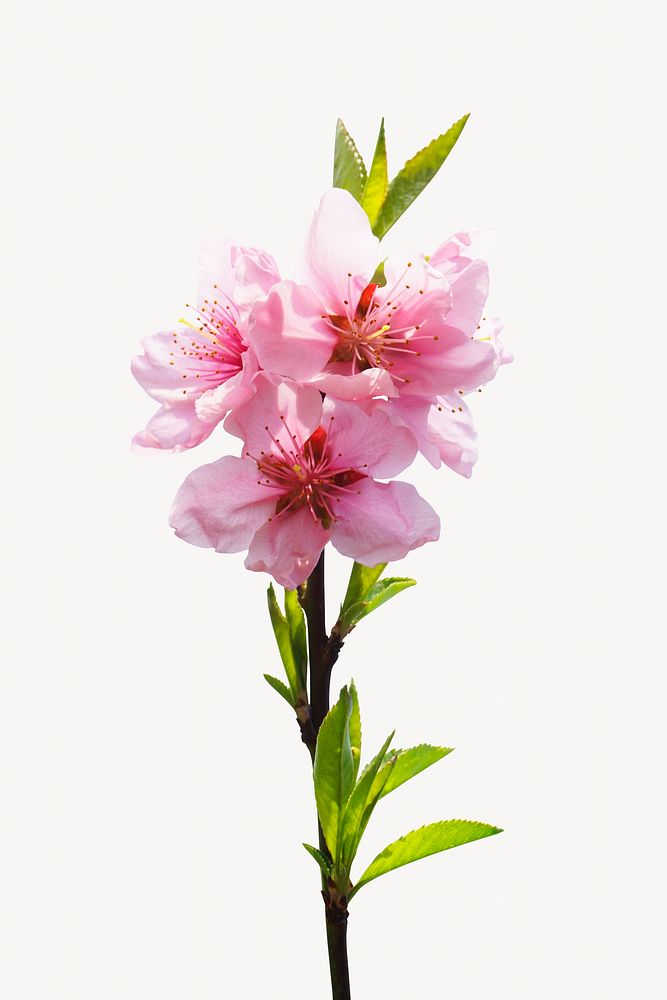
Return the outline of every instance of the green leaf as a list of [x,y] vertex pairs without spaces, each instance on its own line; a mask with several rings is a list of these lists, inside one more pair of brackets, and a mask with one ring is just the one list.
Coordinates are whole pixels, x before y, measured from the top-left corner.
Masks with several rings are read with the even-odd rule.
[[416,580],[409,578],[387,578],[377,582],[367,593],[363,603],[365,606],[364,616],[375,610],[387,601],[402,591],[416,585]]
[[377,266],[375,271],[371,279],[371,283],[375,284],[381,287],[385,286],[387,282],[385,271],[385,260],[382,260]]
[[364,885],[378,877],[402,866],[443,851],[502,832],[499,828],[483,823],[461,820],[448,820],[434,823],[413,831],[386,847],[371,863],[349,894],[348,900]]
[[373,228],[373,232],[381,239],[390,229],[437,173],[457,141],[470,115],[466,115],[409,160],[389,185],[385,201]]
[[444,748],[423,744],[409,749],[392,751],[389,759],[382,769],[389,768],[387,779],[380,794],[380,799],[404,783],[452,752],[452,748]]
[[379,581],[370,587],[359,601],[350,605],[343,610],[340,620],[340,631],[343,636],[347,634],[366,616],[402,591],[417,584],[415,580],[408,578],[387,578]]
[[354,766],[353,771],[354,776],[353,781],[356,782],[358,772],[360,763],[362,734],[359,703],[357,690],[353,680],[350,684],[350,694],[352,701],[352,707],[349,724],[350,738]]
[[271,687],[281,695],[293,709],[295,706],[294,696],[288,687],[280,680],[271,675],[265,673],[263,676]]
[[390,771],[388,767],[381,783],[377,781],[378,772],[386,760],[387,750],[394,736],[392,732],[378,753],[364,770],[362,775],[351,794],[346,806],[341,827],[341,839],[342,845],[341,854],[344,864],[349,871],[357,851],[361,838]]
[[367,172],[362,158],[353,140],[342,121],[338,118],[336,131],[334,157],[333,186],[347,190],[360,202],[367,182]]
[[384,122],[384,117],[381,124],[373,159],[371,167],[361,200],[361,204],[367,215],[372,227],[376,221],[386,197],[388,188],[388,172]]
[[290,636],[290,641],[298,686],[300,691],[306,691],[308,659],[306,622],[304,612],[299,602],[297,590],[285,590],[285,614]]
[[332,857],[336,862],[340,843],[340,827],[345,806],[354,785],[354,762],[350,740],[350,719],[353,707],[353,699],[345,686],[337,702],[325,717],[318,734],[313,769],[313,774],[318,814],[326,843]]
[[307,852],[312,856],[319,866],[326,880],[331,876],[331,866],[329,861],[321,851],[309,844],[303,843],[303,845]]
[[379,578],[386,567],[387,563],[381,563],[373,567],[367,567],[355,561],[351,573],[347,589],[342,607],[343,611],[361,600],[369,589],[374,585]]
[[290,688],[295,696],[299,693],[299,687],[298,673],[294,659],[290,630],[287,621],[278,604],[273,586],[271,583],[267,592],[269,611],[271,622],[278,647],[288,680]]

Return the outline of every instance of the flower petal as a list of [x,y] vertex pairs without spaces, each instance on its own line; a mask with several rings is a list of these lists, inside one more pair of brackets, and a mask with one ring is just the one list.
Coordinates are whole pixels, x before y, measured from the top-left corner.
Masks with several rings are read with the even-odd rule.
[[233,408],[241,405],[253,396],[255,389],[254,381],[258,368],[257,362],[251,350],[247,350],[242,357],[243,369],[222,384],[213,389],[205,391],[195,402],[196,415],[203,421],[217,423]]
[[484,341],[487,340],[492,344],[498,357],[499,365],[502,366],[513,362],[514,356],[507,349],[500,338],[500,334],[503,329],[503,324],[499,317],[484,318],[477,339]]
[[437,248],[429,258],[429,264],[447,277],[450,281],[460,272],[466,269],[476,258],[487,260],[496,242],[496,234],[492,231],[479,230],[468,232],[463,231],[455,234]]
[[292,435],[303,445],[320,424],[322,412],[322,398],[320,392],[312,387],[283,382],[275,384],[268,378],[260,374],[256,380],[256,393],[252,398],[229,414],[224,425],[227,431],[243,440],[245,449],[257,459],[262,452],[278,451],[273,440],[278,441],[289,453],[292,449]]
[[235,290],[236,280],[231,258],[232,249],[235,245],[229,240],[218,237],[214,237],[205,241],[200,248],[199,261],[199,273],[198,304],[200,309],[205,299],[211,299],[213,291],[216,285],[222,289],[227,296],[233,298]]
[[327,304],[329,312],[345,316],[346,308],[355,309],[361,293],[371,280],[379,260],[379,240],[373,235],[367,215],[352,195],[342,189],[334,188],[324,195],[312,221],[307,239],[306,262],[311,283]]
[[338,340],[337,334],[331,323],[323,317],[323,307],[318,297],[306,286],[289,281],[282,281],[275,285],[267,297],[255,303],[251,317],[248,338],[261,366],[268,371],[300,381],[305,381],[321,372],[329,360]]
[[488,295],[489,283],[488,267],[485,261],[476,260],[462,272],[452,284],[452,306],[446,317],[447,325],[457,329],[469,337],[473,337],[476,333]]
[[387,413],[388,405],[381,401],[375,405],[371,403],[368,413],[353,403],[337,401],[327,397],[323,405],[322,423],[328,434],[328,449],[331,454],[340,454],[345,467],[361,470],[373,477],[388,478],[401,472],[414,460],[417,448],[414,436],[407,427],[394,424]]
[[429,332],[437,331],[434,337],[425,337],[418,343],[420,354],[419,358],[408,354],[400,357],[391,372],[395,380],[404,379],[400,384],[401,395],[425,397],[432,401],[437,395],[455,392],[459,389],[470,391],[484,384],[494,377],[498,367],[498,357],[491,343],[471,339],[458,330],[446,325],[436,326],[432,324]]
[[197,446],[209,436],[219,420],[208,421],[199,419],[195,409],[194,399],[187,399],[182,402],[163,405],[149,421],[145,429],[133,437],[132,446],[135,451],[142,451],[146,449],[170,451],[176,453]]
[[392,408],[405,422],[415,436],[420,451],[435,468],[439,468],[443,462],[456,472],[468,478],[477,459],[476,434],[469,409],[459,395],[438,397],[434,404],[419,398],[403,397],[392,404]]
[[234,245],[231,252],[231,256],[236,283],[234,293],[234,300],[243,315],[247,314],[255,301],[268,293],[275,284],[280,281],[280,276],[276,262],[270,254],[257,248]]
[[418,493],[412,485],[398,481],[386,484],[367,479],[356,484],[356,493],[345,496],[336,506],[337,519],[333,522],[331,530],[332,543],[339,552],[369,566],[401,559],[410,551],[429,541],[437,540],[440,533],[440,521],[435,511]]
[[254,536],[245,563],[248,570],[269,572],[279,584],[288,589],[294,589],[305,581],[316,564],[329,536],[320,523],[315,521],[308,510],[302,508],[291,513],[278,515],[261,527]]
[[[184,349],[181,345],[183,338],[183,330],[161,331],[145,338],[140,342],[145,354],[133,356],[131,363],[132,374],[146,392],[154,399],[160,402],[178,401],[183,396],[199,395],[201,388],[194,385],[190,378],[183,379],[183,365],[179,362]],[[208,361],[202,367],[207,367]]]
[[257,464],[249,459],[226,456],[213,463],[198,468],[187,477],[178,492],[173,504],[169,521],[177,536],[197,546],[214,548],[218,552],[239,552],[247,548],[254,534],[275,509],[275,497],[257,483]]
[[382,368],[371,368],[353,375],[342,374],[336,371],[327,370],[311,379],[310,384],[315,385],[323,392],[342,400],[356,400],[369,399],[383,396],[392,397],[398,394],[389,372]]

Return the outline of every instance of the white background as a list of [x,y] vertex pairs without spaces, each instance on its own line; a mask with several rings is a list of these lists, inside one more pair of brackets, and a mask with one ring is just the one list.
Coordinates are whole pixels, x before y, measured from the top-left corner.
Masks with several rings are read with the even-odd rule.
[[[428,998],[578,1000],[664,996],[664,652],[664,497],[659,496],[664,462],[664,173],[660,26],[643,3],[282,3],[64,3],[8,3],[2,28],[2,319],[4,655],[0,704],[0,993],[8,1000],[213,1000],[221,997],[326,998],[328,986],[318,873],[299,843],[315,837],[307,758],[287,709],[260,677],[278,666],[264,607],[265,578],[242,570],[242,560],[192,548],[173,538],[165,520],[172,497],[187,471],[237,446],[220,431],[195,453],[144,459],[129,452],[129,439],[154,410],[127,368],[140,338],[177,320],[195,290],[198,244],[213,232],[270,249],[289,274],[312,210],[329,182],[334,122],[340,114],[368,156],[384,113],[392,169],[467,110],[473,115],[450,161],[391,235],[390,245],[431,248],[459,228],[495,228],[501,236],[493,265],[492,306],[503,315],[516,363],[473,401],[482,454],[471,482],[415,465],[412,479],[443,515],[444,537],[393,568],[416,576],[420,584],[367,622],[347,643],[334,683],[355,677],[361,692],[367,753],[395,726],[402,745],[427,740],[457,747],[456,753],[382,804],[368,832],[362,862],[410,827],[461,815],[503,825],[504,835],[394,873],[363,891],[351,908],[350,955],[355,1000]],[[330,559],[330,605],[341,597],[345,566]]]

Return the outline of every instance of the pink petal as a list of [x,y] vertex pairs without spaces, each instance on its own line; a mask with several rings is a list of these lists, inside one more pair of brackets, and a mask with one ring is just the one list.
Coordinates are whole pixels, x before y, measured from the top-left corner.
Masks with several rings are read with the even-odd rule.
[[488,267],[484,261],[476,260],[460,274],[452,285],[452,306],[446,318],[447,325],[457,329],[470,337],[475,336],[488,295],[489,282]]
[[390,418],[382,404],[371,405],[369,412],[365,412],[356,405],[327,398],[323,405],[322,423],[328,434],[327,444],[329,453],[342,455],[340,461],[345,467],[360,470],[373,477],[388,478],[402,472],[413,460],[417,450],[414,436],[408,428],[396,425]]
[[247,548],[254,534],[275,509],[275,497],[258,485],[257,465],[251,459],[226,456],[213,463],[198,468],[187,477],[177,493],[170,515],[170,523],[178,537],[197,546],[214,548],[219,552],[239,552]]
[[499,365],[502,366],[513,362],[514,358],[504,345],[500,338],[503,327],[502,321],[497,317],[491,317],[493,318],[483,319],[478,337],[479,340],[488,340],[493,346],[499,361]]
[[461,232],[455,234],[437,248],[430,257],[429,264],[441,272],[450,280],[458,273],[464,270],[477,258],[487,260],[496,241],[496,234],[492,231],[481,231]]
[[498,368],[498,358],[492,344],[472,339],[450,326],[442,326],[438,329],[437,340],[425,339],[419,344],[423,357],[413,359],[409,355],[397,365],[393,372],[406,378],[406,382],[401,385],[401,395],[420,396],[432,399],[437,395],[454,393],[458,390],[471,391],[485,384],[493,378]]
[[199,277],[198,306],[202,306],[204,299],[212,299],[214,286],[220,287],[228,296],[233,297],[236,283],[234,269],[231,258],[232,249],[235,245],[228,240],[218,237],[213,237],[204,242],[200,248],[199,261]]
[[356,493],[345,496],[336,506],[337,520],[331,525],[331,541],[340,553],[364,564],[370,566],[403,558],[407,553],[429,541],[437,540],[440,533],[440,521],[435,511],[418,493],[412,485],[398,481],[386,484],[367,479],[355,484]]
[[305,581],[316,564],[329,536],[319,522],[315,522],[308,510],[302,508],[293,512],[278,515],[261,527],[254,536],[245,563],[248,570],[269,572],[279,584],[288,589],[294,589]]
[[245,449],[257,459],[262,452],[277,451],[272,439],[278,440],[289,453],[292,449],[292,435],[303,444],[320,424],[322,412],[322,396],[316,388],[282,382],[275,384],[262,374],[256,378],[256,393],[250,400],[231,412],[225,422],[225,430],[243,440]]
[[469,479],[477,459],[476,434],[469,409],[459,395],[449,397],[440,396],[433,405],[427,400],[417,398],[403,397],[390,405],[415,435],[420,451],[435,468],[439,468],[443,462],[455,471]]
[[132,357],[131,365],[132,374],[146,392],[154,399],[160,402],[180,401],[182,396],[191,396],[198,395],[202,389],[193,385],[190,379],[183,379],[183,372],[181,364],[172,364],[175,352],[179,350],[174,343],[175,338],[180,341],[183,335],[183,330],[162,331],[145,338],[140,342],[145,354]]
[[145,449],[170,451],[176,453],[196,446],[206,439],[215,427],[218,421],[201,421],[196,413],[194,400],[187,399],[182,402],[163,405],[149,421],[145,430],[141,431],[133,438],[132,445],[134,450],[141,451]]
[[280,281],[280,276],[276,262],[271,255],[262,250],[250,247],[233,245],[231,256],[236,283],[234,293],[234,300],[243,315],[247,315],[255,301],[268,293],[275,284]]
[[213,389],[205,391],[195,402],[195,407],[197,415],[202,421],[216,423],[220,421],[232,408],[240,406],[254,395],[255,389],[254,381],[258,369],[257,362],[251,350],[247,350],[242,357],[243,369],[222,384]]
[[349,308],[355,309],[360,295],[371,279],[379,261],[379,240],[372,233],[369,221],[364,211],[352,195],[342,189],[334,188],[324,195],[312,221],[307,239],[306,262],[312,285],[320,294],[328,306],[328,311],[341,315],[345,314],[347,299]]
[[291,281],[282,281],[273,287],[268,296],[255,304],[251,315],[248,338],[261,366],[268,371],[300,381],[304,381],[321,372],[329,360],[338,340],[337,333],[328,320],[322,318],[324,308],[316,295],[307,286],[298,285]]
[[328,370],[310,379],[310,383],[317,386],[322,392],[342,400],[360,400],[384,396],[391,397],[398,395],[390,373],[382,368],[371,368],[354,375],[340,374],[335,371]]

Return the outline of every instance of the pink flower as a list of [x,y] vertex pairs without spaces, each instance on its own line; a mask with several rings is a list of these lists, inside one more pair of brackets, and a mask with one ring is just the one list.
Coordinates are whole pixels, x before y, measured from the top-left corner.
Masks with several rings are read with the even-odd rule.
[[379,483],[375,477],[386,478],[402,471],[413,459],[417,448],[409,429],[393,425],[381,403],[368,409],[323,396],[316,388],[285,383],[277,385],[260,376],[255,396],[229,415],[224,427],[244,441],[243,457],[228,456],[194,471],[184,481],[173,505],[170,521],[178,536],[198,546],[215,548],[219,552],[248,551],[245,565],[251,570],[269,572],[279,584],[292,589],[306,580],[329,539],[341,553],[369,566],[402,558],[410,550],[439,537],[439,517],[410,484],[401,482]]
[[460,251],[464,233],[440,247],[436,262],[419,254],[384,264],[386,284],[382,287],[373,280],[380,258],[379,244],[362,209],[349,193],[335,188],[324,196],[311,226],[307,244],[308,286],[281,280],[255,305],[248,335],[261,367],[280,376],[315,385],[336,398],[356,400],[385,396],[417,436],[418,446],[437,467],[442,459],[467,475],[474,459],[474,435],[469,420],[448,421],[437,415],[460,407],[459,397],[492,379],[500,363],[494,344],[479,337],[482,310],[488,293],[488,269],[484,260],[464,258]]
[[257,360],[248,348],[246,335],[250,310],[254,301],[267,293],[279,277],[275,261],[262,251],[216,240],[204,246],[200,260],[200,288],[197,307],[192,310],[194,322],[182,321],[181,328],[152,335],[143,341],[144,354],[133,359],[132,372],[144,389],[162,405],[144,430],[135,436],[133,443],[136,448],[161,449],[176,452],[195,446],[203,441],[232,406],[238,405],[253,393],[252,383],[258,370]]

